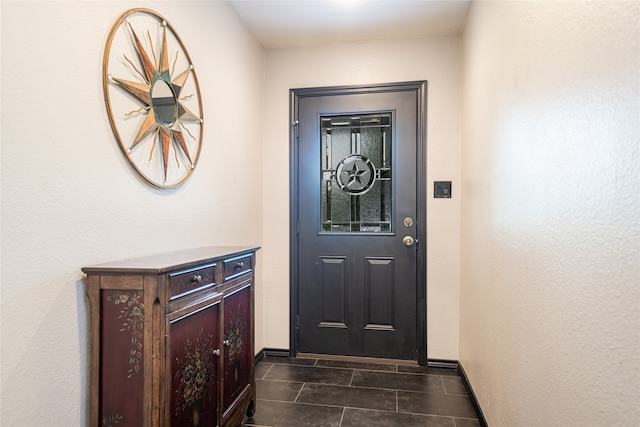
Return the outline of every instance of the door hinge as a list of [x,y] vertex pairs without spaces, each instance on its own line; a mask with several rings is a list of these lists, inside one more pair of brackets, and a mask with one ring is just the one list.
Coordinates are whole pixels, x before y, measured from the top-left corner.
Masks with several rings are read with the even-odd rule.
[[296,220],[296,235],[299,235],[300,231],[300,229],[299,220]]
[[295,323],[295,327],[298,331],[299,329],[299,315],[296,315]]

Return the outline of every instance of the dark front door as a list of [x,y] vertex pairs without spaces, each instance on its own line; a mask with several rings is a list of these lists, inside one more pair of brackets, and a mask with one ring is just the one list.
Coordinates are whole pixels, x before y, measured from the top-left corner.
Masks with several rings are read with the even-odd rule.
[[405,84],[348,88],[304,89],[293,91],[294,139],[293,219],[296,224],[292,241],[293,261],[293,297],[294,327],[293,346],[301,353],[340,355],[426,361],[426,355],[423,246],[424,218],[421,179],[424,172],[423,129],[424,81]]

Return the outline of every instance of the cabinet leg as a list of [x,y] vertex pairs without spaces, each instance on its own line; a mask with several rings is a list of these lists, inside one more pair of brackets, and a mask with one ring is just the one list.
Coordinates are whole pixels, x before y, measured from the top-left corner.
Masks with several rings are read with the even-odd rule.
[[247,408],[246,414],[249,419],[252,419],[255,413],[255,409],[254,400],[251,400]]

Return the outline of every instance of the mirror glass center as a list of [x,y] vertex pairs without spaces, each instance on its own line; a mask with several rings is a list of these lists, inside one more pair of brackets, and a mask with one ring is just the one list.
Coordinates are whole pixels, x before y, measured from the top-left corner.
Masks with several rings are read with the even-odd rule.
[[168,83],[163,80],[157,80],[154,84],[151,91],[151,97],[153,110],[158,123],[164,126],[171,126],[176,120],[177,105],[174,93]]

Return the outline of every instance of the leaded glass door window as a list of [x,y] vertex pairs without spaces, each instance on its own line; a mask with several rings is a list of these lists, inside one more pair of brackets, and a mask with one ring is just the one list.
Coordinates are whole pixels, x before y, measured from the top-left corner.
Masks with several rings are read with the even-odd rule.
[[389,111],[362,115],[320,116],[321,169],[321,201],[321,233],[392,233],[392,115]]

